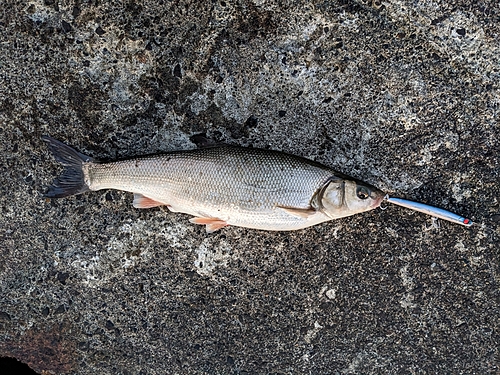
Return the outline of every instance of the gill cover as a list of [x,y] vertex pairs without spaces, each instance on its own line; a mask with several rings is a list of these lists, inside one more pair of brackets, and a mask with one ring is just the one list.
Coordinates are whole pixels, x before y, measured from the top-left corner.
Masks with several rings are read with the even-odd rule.
[[384,194],[383,192],[371,186],[358,182],[352,180],[342,179],[335,177],[328,181],[322,189],[318,193],[317,203],[319,210],[331,218],[336,218],[348,216],[373,209],[379,206]]

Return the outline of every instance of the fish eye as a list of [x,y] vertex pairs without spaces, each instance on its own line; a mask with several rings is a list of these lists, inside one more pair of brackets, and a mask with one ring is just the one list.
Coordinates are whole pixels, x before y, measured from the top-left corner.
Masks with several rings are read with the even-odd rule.
[[364,200],[368,198],[370,194],[369,193],[368,189],[365,187],[358,187],[357,191],[356,192],[358,198]]

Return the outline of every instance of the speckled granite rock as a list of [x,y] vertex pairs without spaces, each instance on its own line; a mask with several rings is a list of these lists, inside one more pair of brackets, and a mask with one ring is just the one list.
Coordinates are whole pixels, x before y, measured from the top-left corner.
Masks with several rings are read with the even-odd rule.
[[[58,374],[203,374],[460,373],[493,374],[499,372],[499,203],[500,7],[496,1],[320,1],[316,2],[218,1],[5,1],[0,6],[0,190],[0,356],[13,356],[40,372]],[[39,136],[50,134],[93,156],[108,159],[194,147],[189,137],[201,133],[220,142],[282,150],[314,159],[397,194],[460,212],[480,223],[470,229],[443,222],[440,229],[427,230],[430,218],[394,206],[292,233],[271,233],[230,227],[208,236],[201,227],[188,224],[187,216],[160,209],[136,210],[131,207],[131,193],[104,191],[48,202],[40,195],[59,170]]]

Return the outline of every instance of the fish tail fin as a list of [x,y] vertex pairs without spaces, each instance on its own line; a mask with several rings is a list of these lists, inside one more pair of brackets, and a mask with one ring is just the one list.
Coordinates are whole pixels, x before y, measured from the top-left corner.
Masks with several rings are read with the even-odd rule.
[[65,167],[62,173],[53,183],[48,189],[44,196],[50,198],[60,198],[83,193],[89,190],[89,186],[85,182],[85,177],[82,167],[84,163],[93,161],[94,160],[90,157],[80,153],[63,143],[49,136],[43,136],[42,140],[46,142],[55,159]]

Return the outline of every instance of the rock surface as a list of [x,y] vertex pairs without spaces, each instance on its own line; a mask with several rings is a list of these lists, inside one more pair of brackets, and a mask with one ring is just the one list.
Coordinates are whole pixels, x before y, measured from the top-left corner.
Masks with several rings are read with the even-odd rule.
[[[269,2],[265,1],[26,1],[3,0],[0,6],[0,204],[0,356],[12,356],[47,374],[258,374],[499,373],[500,298],[499,294],[500,6],[497,1],[454,1],[362,0]],[[440,229],[429,228],[429,217],[393,206],[295,232],[277,233],[231,228],[209,235],[187,221],[188,217],[161,209],[137,210],[131,207],[131,193],[101,191],[61,200],[45,200],[41,194],[60,170],[39,138],[47,133],[97,158],[110,159],[195,147],[189,138],[200,133],[220,142],[281,150],[314,159],[398,195],[443,207],[473,218],[478,224],[469,229],[442,221]]]

